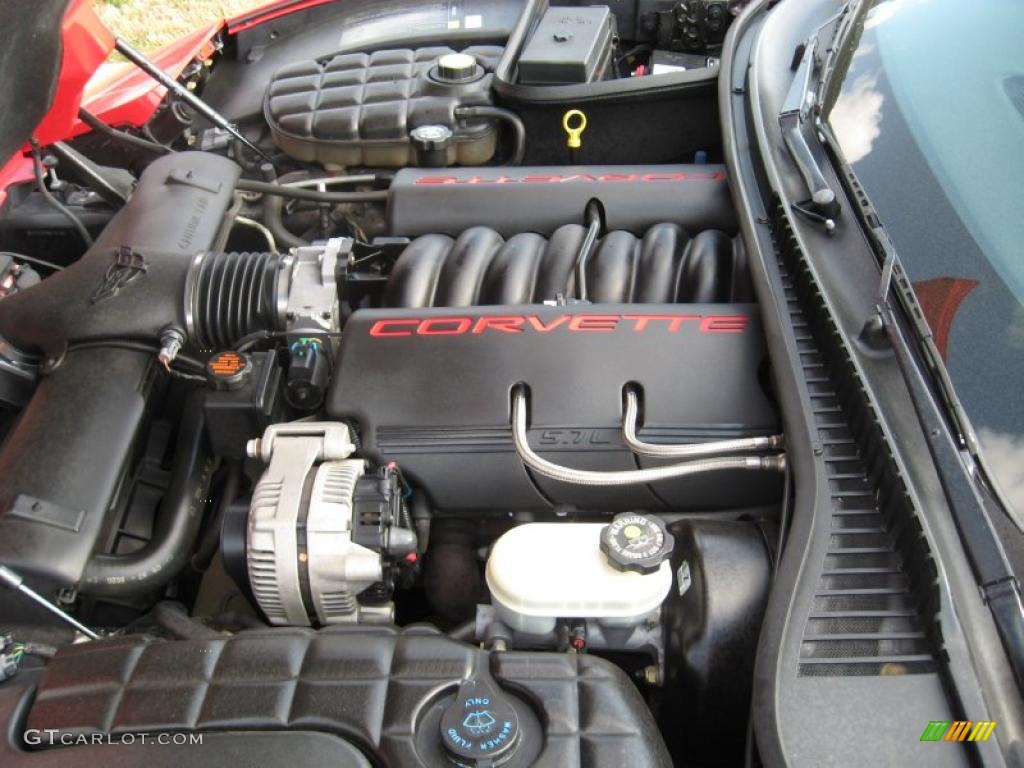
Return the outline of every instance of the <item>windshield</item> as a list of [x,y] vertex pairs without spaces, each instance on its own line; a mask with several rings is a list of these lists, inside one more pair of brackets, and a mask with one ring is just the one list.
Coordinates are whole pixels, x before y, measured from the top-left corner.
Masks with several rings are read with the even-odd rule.
[[937,346],[981,445],[984,461],[1004,498],[1019,515],[1024,510],[1024,148],[1024,4],[1020,0],[885,0],[872,3],[827,117],[844,155],[879,214],[911,278]]

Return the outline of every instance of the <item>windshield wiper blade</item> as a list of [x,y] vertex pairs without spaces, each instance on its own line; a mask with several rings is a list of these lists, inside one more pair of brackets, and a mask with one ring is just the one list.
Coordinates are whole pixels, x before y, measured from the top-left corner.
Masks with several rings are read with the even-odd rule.
[[[996,497],[987,496],[977,473],[969,464],[977,465],[977,453],[972,450],[971,431],[962,407],[944,367],[937,356],[931,333],[916,307],[916,298],[904,285],[904,271],[898,254],[884,227],[878,223],[865,227],[884,257],[876,309],[905,380],[942,488],[984,601],[989,607],[1018,684],[1024,689],[1024,605],[1020,585],[989,515],[993,504],[1012,509]],[[908,322],[915,346],[908,341],[892,300],[894,294]],[[952,440],[946,438],[950,422],[953,427]],[[927,381],[937,390],[936,398]],[[943,419],[943,410],[949,421]]]
[[[982,451],[972,426],[947,369],[935,344],[934,337],[914,294],[906,279],[906,271],[883,225],[877,221],[877,216],[871,207],[872,217],[877,223],[865,228],[883,256],[882,271],[877,300],[877,312],[885,325],[887,314],[884,310],[888,307],[890,316],[892,296],[897,299],[914,338],[923,369],[936,391],[938,404],[942,407],[958,446],[967,461],[973,464],[971,474],[976,477],[980,470],[987,470]],[[1020,531],[1024,532],[1024,520],[1015,508],[1001,496],[999,486],[989,480],[989,487],[997,503]],[[861,204],[870,208],[870,203],[864,197]]]
[[[846,66],[841,71],[838,64],[845,59],[840,54],[844,51],[851,52],[851,36],[857,33],[861,26],[860,23],[873,4],[868,0],[852,0],[828,23],[836,22],[831,42],[826,51],[820,69],[816,99],[819,112],[829,109],[828,94],[835,84],[840,84],[846,72]],[[849,58],[845,58],[846,64],[849,65]]]
[[1019,583],[990,517],[991,497],[984,496],[977,477],[964,463],[963,454],[948,437],[941,411],[921,372],[913,348],[905,337],[892,302],[886,297],[877,309],[897,362],[903,374],[945,497],[984,601],[988,605],[1018,685],[1024,690],[1024,604]]

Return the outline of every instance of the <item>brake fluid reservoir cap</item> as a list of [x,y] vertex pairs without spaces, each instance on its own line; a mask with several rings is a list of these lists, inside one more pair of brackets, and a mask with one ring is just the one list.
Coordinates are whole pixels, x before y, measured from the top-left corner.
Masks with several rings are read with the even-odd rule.
[[612,567],[621,571],[631,571],[643,574],[655,573],[664,561],[670,557],[674,547],[674,537],[668,533],[663,522],[655,516],[629,512],[618,515],[601,531],[600,547]]
[[464,83],[475,79],[479,76],[477,60],[472,56],[464,53],[449,53],[438,58],[435,68],[435,76],[439,81],[451,83]]
[[495,687],[481,680],[470,679],[462,682],[455,700],[445,712],[440,721],[441,738],[449,758],[455,765],[476,768],[480,766],[499,766],[511,758],[518,747],[520,729],[516,711],[506,696]]

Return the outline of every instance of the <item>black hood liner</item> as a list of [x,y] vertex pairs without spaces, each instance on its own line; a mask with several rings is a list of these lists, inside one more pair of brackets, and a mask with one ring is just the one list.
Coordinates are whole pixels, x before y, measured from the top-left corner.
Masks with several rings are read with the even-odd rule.
[[4,163],[24,145],[51,107],[56,89],[62,57],[61,23],[70,0],[33,0],[32,4],[21,0],[0,0],[0,30],[4,31],[4,40],[0,48],[0,166]]

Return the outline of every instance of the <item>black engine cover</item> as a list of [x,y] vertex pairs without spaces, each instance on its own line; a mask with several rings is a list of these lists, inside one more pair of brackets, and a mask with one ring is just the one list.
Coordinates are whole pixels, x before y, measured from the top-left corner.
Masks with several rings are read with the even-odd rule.
[[413,483],[427,491],[436,507],[444,511],[527,511],[567,505],[589,510],[644,509],[716,509],[758,503],[777,490],[778,477],[755,472],[718,472],[690,478],[619,488],[592,488],[553,481],[528,471],[515,454],[510,430],[510,394],[519,383],[529,387],[529,440],[534,449],[551,461],[581,469],[620,470],[663,463],[658,460],[634,457],[622,440],[623,389],[630,384],[641,389],[642,415],[640,438],[650,442],[687,443],[777,432],[777,419],[759,384],[758,370],[765,353],[757,308],[747,304],[581,304],[565,306],[508,306],[469,308],[361,310],[353,314],[344,331],[340,369],[326,401],[329,416],[357,422],[366,455],[378,462],[396,461]]

